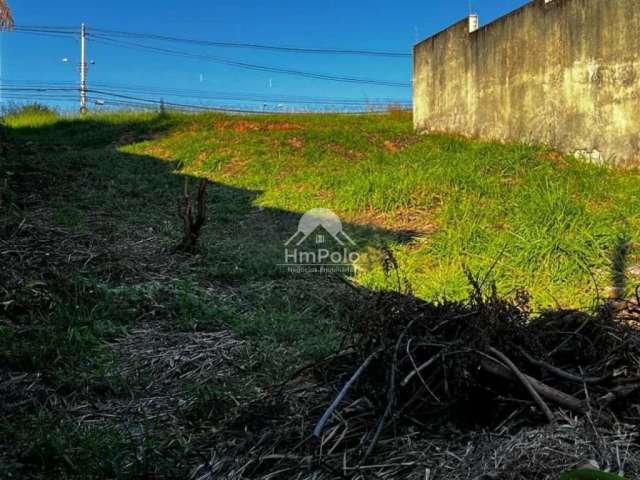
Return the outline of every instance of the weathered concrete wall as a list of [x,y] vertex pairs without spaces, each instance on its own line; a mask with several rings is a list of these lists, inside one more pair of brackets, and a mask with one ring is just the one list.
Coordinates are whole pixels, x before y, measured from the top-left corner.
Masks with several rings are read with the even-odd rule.
[[417,129],[456,132],[465,135],[492,139],[542,142],[572,153],[587,153],[594,161],[607,161],[622,165],[640,164],[640,0],[544,0],[535,1],[471,33],[467,19],[414,46],[414,122]]

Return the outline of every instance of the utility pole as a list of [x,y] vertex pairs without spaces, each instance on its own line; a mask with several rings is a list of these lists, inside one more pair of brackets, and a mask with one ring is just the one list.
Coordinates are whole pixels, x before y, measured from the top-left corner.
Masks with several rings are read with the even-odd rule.
[[81,25],[81,51],[80,74],[80,113],[87,113],[87,72],[86,49],[86,28],[84,22]]

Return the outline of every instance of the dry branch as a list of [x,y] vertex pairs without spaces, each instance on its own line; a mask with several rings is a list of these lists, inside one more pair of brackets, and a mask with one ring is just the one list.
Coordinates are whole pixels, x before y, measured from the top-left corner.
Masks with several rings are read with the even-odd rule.
[[[540,396],[546,399],[577,413],[585,414],[586,410],[584,403],[572,396],[551,387],[529,376],[525,375],[527,380]],[[509,369],[497,362],[488,360],[483,360],[481,364],[482,368],[487,372],[507,380],[516,380],[515,375]]]
[[318,422],[314,429],[313,434],[316,438],[320,438],[325,425],[351,388],[368,366],[375,358],[375,357],[381,353],[381,349],[378,349],[368,356],[360,367],[356,371],[340,391],[337,396]]
[[396,380],[398,369],[398,357],[401,345],[408,331],[412,326],[415,321],[411,321],[407,325],[397,340],[391,366],[389,384],[387,387],[387,405],[383,414],[377,426],[371,441],[360,463],[364,463],[373,451],[385,426],[387,420],[393,412],[396,401]]
[[531,378],[524,375],[510,359],[504,354],[495,348],[490,346],[489,351],[495,355],[508,366],[516,377],[523,385],[544,413],[550,423],[554,423],[554,418],[553,414],[538,392],[533,386],[530,380]]
[[[418,375],[422,380],[421,372],[431,366],[436,360],[442,356],[438,354],[439,355],[435,355],[421,365],[416,367],[413,363],[413,358],[412,361],[412,365],[414,368],[404,379],[401,383],[401,386],[404,387],[409,383],[414,376]],[[424,385],[424,380],[422,382]]]
[[176,246],[175,250],[190,253],[196,253],[198,249],[198,243],[201,233],[201,231],[207,220],[207,188],[210,183],[209,179],[201,179],[198,189],[195,210],[191,195],[189,191],[189,178],[185,176],[183,197],[178,207],[178,212],[183,221],[184,230],[182,242]]
[[[626,466],[627,478],[640,478],[640,452],[634,427],[640,412],[633,404],[640,387],[640,332],[605,313],[579,314],[573,323],[581,322],[578,331],[566,322],[567,312],[548,312],[537,318],[506,301],[477,295],[468,302],[427,303],[408,294],[360,291],[353,295],[354,303],[345,322],[349,336],[345,340],[358,355],[336,356],[316,364],[312,372],[322,372],[322,384],[312,386],[305,381],[304,393],[296,400],[285,392],[300,392],[298,383],[278,390],[278,401],[290,399],[292,406],[276,423],[270,422],[260,434],[269,440],[262,445],[251,445],[235,470],[238,479],[259,471],[255,478],[274,480],[288,478],[313,480],[383,478],[468,480],[472,478],[535,478],[551,480],[589,458],[597,458],[602,463]],[[553,423],[540,428],[531,426],[542,416],[529,417],[532,397]],[[564,369],[530,360],[518,350],[525,347],[539,358],[550,359]],[[604,378],[572,374],[572,372],[616,372]],[[310,419],[316,419],[318,405],[322,405],[322,417],[310,436]],[[331,378],[346,378],[348,383],[333,384]],[[541,369],[553,373],[537,381]],[[277,463],[261,460],[262,456],[277,459]],[[590,406],[600,414],[588,416]],[[607,460],[600,456],[605,449],[609,451]],[[315,462],[297,460],[312,456]],[[525,389],[515,388],[513,382],[519,382]],[[488,401],[492,409],[481,408]],[[356,286],[344,290],[352,294]],[[321,441],[301,440],[315,437]]]
[[577,383],[595,385],[603,383],[611,379],[611,374],[599,377],[583,377],[569,373],[544,361],[537,360],[530,355],[523,349],[521,347],[520,351],[527,360],[527,361],[533,365],[544,369],[560,378]]
[[609,392],[601,397],[600,396],[599,402],[600,406],[605,407],[616,401],[626,399],[640,390],[640,384],[632,384],[630,385],[626,385],[614,388]]

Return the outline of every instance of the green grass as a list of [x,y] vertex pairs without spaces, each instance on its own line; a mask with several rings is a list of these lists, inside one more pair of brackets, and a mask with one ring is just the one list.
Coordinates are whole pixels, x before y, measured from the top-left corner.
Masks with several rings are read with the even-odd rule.
[[[501,292],[509,293],[521,287],[529,290],[536,306],[586,307],[621,277],[614,264],[619,246],[635,239],[639,230],[640,185],[635,171],[616,171],[561,156],[541,147],[525,145],[503,145],[440,135],[421,136],[413,133],[409,116],[355,117],[333,115],[309,116],[290,118],[279,117],[227,119],[222,124],[213,116],[194,117],[165,137],[131,145],[124,150],[136,154],[155,154],[178,160],[189,174],[209,177],[226,188],[249,194],[251,207],[299,214],[313,207],[331,208],[348,221],[364,250],[383,241],[390,245],[417,293],[424,297],[463,297],[468,289],[463,266],[482,272],[490,271]],[[243,269],[257,271],[269,268],[261,259],[276,252],[255,252],[233,260]],[[356,279],[365,286],[387,287],[380,268],[365,268]],[[411,242],[393,235],[407,227],[419,231]],[[269,240],[277,249],[286,232],[275,232]],[[408,216],[413,219],[407,226],[398,220]],[[217,208],[227,209],[224,198]],[[628,287],[638,279],[629,278]]]
[[[69,282],[61,278],[53,285],[40,284],[34,287],[26,285],[12,297],[23,305],[12,304],[4,313],[12,322],[6,325],[0,324],[0,365],[18,371],[41,374],[46,380],[67,391],[87,392],[102,388],[105,381],[110,382],[110,390],[115,391],[120,389],[120,379],[112,373],[112,357],[104,346],[104,342],[111,341],[120,336],[133,324],[140,304],[130,291],[113,291],[91,280],[78,277]],[[46,300],[37,304],[34,300],[39,294],[46,295]],[[14,328],[15,323],[23,328]]]
[[[11,449],[17,450],[20,462],[31,467],[30,475],[45,478],[73,475],[83,478],[122,478],[119,474],[125,470],[124,466],[129,462],[134,468],[129,467],[129,471],[142,473],[144,469],[137,457],[136,444],[121,433],[109,428],[101,427],[81,427],[44,413],[21,416],[15,419],[11,425],[7,423],[0,425],[0,433],[6,445],[11,445]],[[18,465],[0,464],[0,475],[4,478],[20,478],[23,473]]]
[[[179,458],[198,458],[211,450],[211,432],[242,402],[257,400],[266,389],[285,380],[302,365],[339,349],[343,286],[330,277],[289,275],[277,268],[283,257],[283,243],[295,232],[302,213],[317,206],[338,212],[361,255],[354,281],[368,289],[396,288],[396,277],[387,278],[380,262],[385,245],[395,253],[402,273],[418,295],[428,299],[465,297],[469,289],[465,267],[496,282],[499,292],[507,296],[522,288],[530,292],[534,307],[561,306],[566,308],[590,306],[613,285],[631,295],[637,280],[629,270],[637,261],[637,238],[640,231],[640,185],[636,171],[619,171],[587,164],[538,146],[497,144],[442,135],[417,135],[407,114],[347,116],[337,115],[247,116],[117,113],[64,118],[46,110],[31,109],[7,115],[2,132],[8,152],[0,164],[0,187],[7,179],[0,237],[8,245],[6,267],[0,270],[0,371],[38,373],[46,386],[70,401],[93,405],[128,396],[149,379],[121,377],[118,360],[108,345],[147,323],[169,332],[205,332],[229,329],[248,344],[237,361],[241,367],[235,377],[189,386],[184,393],[197,401],[177,415],[185,424],[167,438],[168,424],[151,424],[142,445],[117,423],[85,424],[49,404],[4,412],[0,401],[0,445],[9,457],[0,456],[0,476],[78,478],[138,478],[176,469],[184,476],[195,465]],[[171,254],[182,233],[176,206],[184,177],[210,177],[208,222],[197,257]]]

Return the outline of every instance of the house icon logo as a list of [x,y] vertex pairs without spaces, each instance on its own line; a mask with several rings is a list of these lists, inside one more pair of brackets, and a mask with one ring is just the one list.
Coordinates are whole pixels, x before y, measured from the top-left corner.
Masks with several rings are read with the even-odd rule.
[[357,243],[345,232],[340,218],[331,210],[324,208],[315,208],[306,212],[299,221],[297,230],[284,244],[284,263],[279,264],[279,267],[284,268],[291,273],[342,273],[351,274],[355,273],[355,265],[359,258],[359,253],[353,249]]
[[292,245],[299,246],[305,242],[314,232],[317,232],[316,239],[316,244],[325,243],[325,237],[321,232],[321,228],[328,234],[341,246],[345,246],[346,244],[355,245],[355,243],[344,230],[341,220],[333,211],[323,208],[315,208],[305,213],[299,221],[297,232],[286,241],[285,245]]

